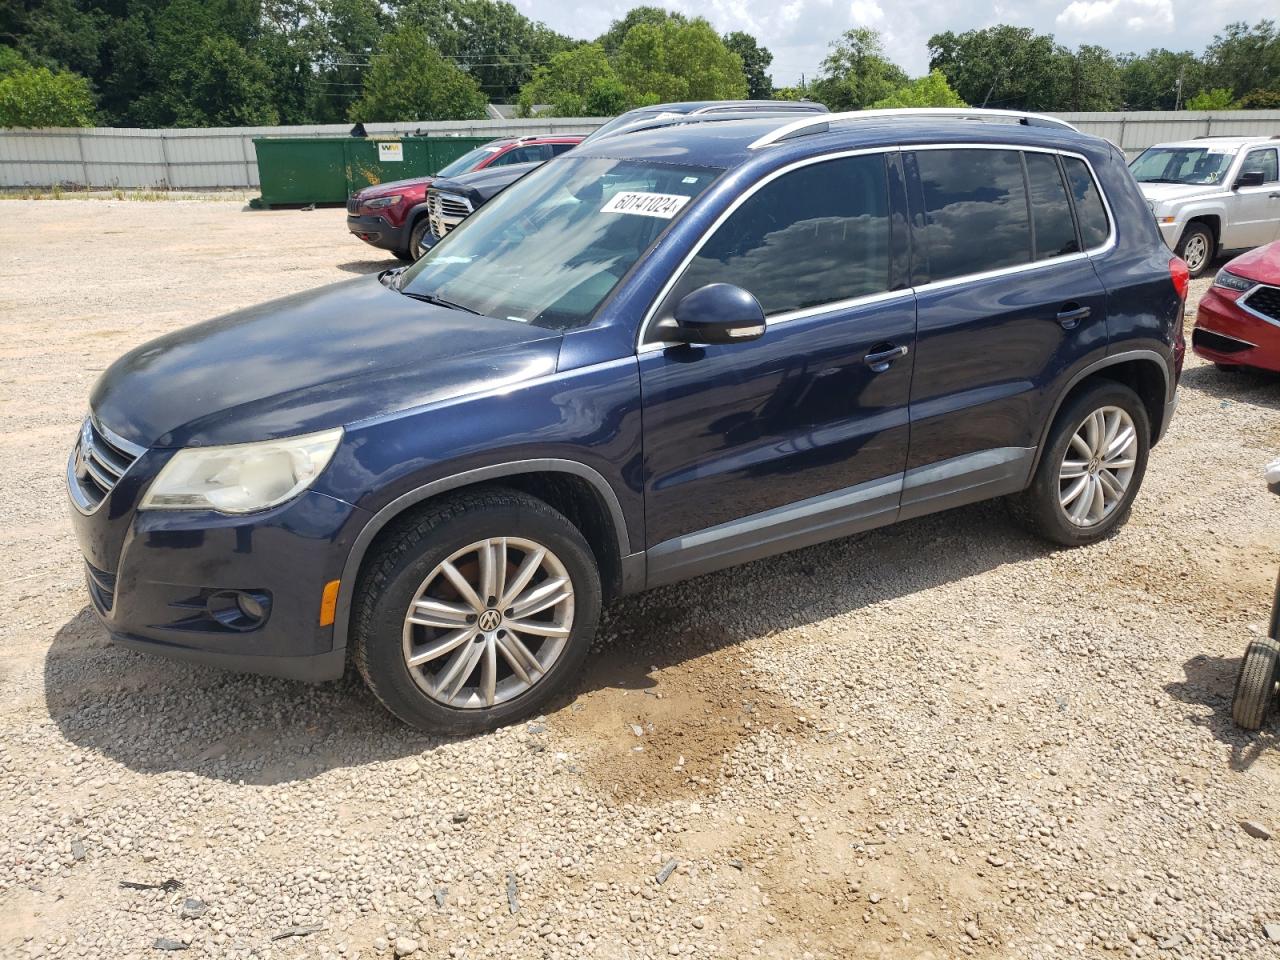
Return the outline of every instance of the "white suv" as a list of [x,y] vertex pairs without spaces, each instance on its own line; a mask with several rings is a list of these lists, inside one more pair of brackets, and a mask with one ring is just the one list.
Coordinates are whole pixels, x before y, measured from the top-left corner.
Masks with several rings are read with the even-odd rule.
[[1256,247],[1280,238],[1280,137],[1212,137],[1151,146],[1130,163],[1130,169],[1137,180],[1167,244],[1186,262],[1193,277],[1203,274],[1219,251]]

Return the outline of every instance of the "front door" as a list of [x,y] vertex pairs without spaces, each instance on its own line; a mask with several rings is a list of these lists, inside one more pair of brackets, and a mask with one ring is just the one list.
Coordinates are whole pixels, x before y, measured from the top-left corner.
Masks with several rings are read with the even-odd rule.
[[1095,183],[1082,159],[1029,150],[952,147],[917,151],[905,157],[918,229],[917,348],[911,399],[911,450],[904,480],[903,518],[1022,489],[1028,480],[1043,426],[1067,375],[1089,357],[1104,355],[1107,346],[1106,293],[1083,249],[1101,249],[1110,243],[1110,227]]
[[754,342],[702,347],[641,344],[640,370],[644,412],[645,505],[650,584],[657,584],[894,520],[908,447],[908,408],[916,309],[903,272],[904,231],[905,197],[896,154],[871,153],[815,162],[767,180],[715,227],[660,306],[656,318],[667,316],[682,296],[709,283],[728,282],[747,290],[760,301],[769,319],[765,334]]
[[1280,236],[1280,165],[1275,147],[1254,148],[1246,154],[1237,177],[1247,172],[1261,172],[1265,182],[1260,186],[1243,186],[1233,189],[1233,196],[1227,201],[1231,206],[1230,225],[1223,239],[1225,248],[1250,248],[1268,243]]

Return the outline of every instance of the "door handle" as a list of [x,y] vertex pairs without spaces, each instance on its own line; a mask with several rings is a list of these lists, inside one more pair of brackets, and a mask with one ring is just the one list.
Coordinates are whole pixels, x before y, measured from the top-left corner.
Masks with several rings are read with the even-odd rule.
[[1068,303],[1057,313],[1056,319],[1064,329],[1073,329],[1079,325],[1080,321],[1091,315],[1091,308],[1087,306],[1079,306]]
[[869,353],[864,358],[864,363],[875,372],[883,372],[888,370],[893,361],[905,356],[909,353],[909,348],[904,345],[877,350]]

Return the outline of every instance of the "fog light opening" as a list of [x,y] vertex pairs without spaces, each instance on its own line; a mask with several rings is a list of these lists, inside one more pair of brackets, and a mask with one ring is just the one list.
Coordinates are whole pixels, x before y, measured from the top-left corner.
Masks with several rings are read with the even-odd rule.
[[206,608],[209,616],[225,628],[238,631],[246,631],[258,628],[265,622],[270,613],[271,603],[270,594],[264,591],[252,590],[224,590],[213,594],[207,599]]

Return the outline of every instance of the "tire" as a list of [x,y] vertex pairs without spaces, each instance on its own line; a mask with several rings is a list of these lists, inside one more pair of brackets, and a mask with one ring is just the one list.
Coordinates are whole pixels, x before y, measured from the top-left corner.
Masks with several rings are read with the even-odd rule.
[[1186,262],[1191,278],[1198,278],[1207,271],[1215,256],[1215,242],[1211,231],[1204,223],[1193,222],[1187,226],[1180,239],[1175,252]]
[[420,250],[423,237],[429,232],[430,226],[428,219],[424,216],[413,226],[410,235],[408,255],[410,260],[415,261],[420,258]]
[[1280,643],[1269,637],[1251,641],[1242,660],[1233,695],[1232,716],[1235,723],[1243,729],[1258,730],[1263,726],[1275,695],[1277,665],[1280,660]]
[[[541,500],[518,492],[498,488],[444,497],[395,526],[362,569],[355,593],[352,626],[353,657],[358,670],[375,696],[398,718],[423,731],[460,736],[487,731],[531,715],[574,680],[590,647],[600,615],[601,589],[597,564],[583,536],[564,516]],[[532,609],[546,600],[529,594],[541,587],[548,598],[564,595],[564,580],[572,592],[546,609]],[[469,603],[453,574],[462,577],[477,595]],[[485,564],[501,573],[501,580],[485,579]],[[537,567],[520,583],[526,562]],[[408,622],[408,614],[435,623]],[[488,590],[511,596],[479,597]],[[410,655],[427,659],[411,667]],[[483,543],[491,553],[473,549]],[[516,610],[523,600],[526,612]]]
[[411,263],[415,261],[415,258],[412,253],[412,250],[396,249],[391,251],[396,258],[402,262]]
[[[1099,378],[1066,403],[1058,413],[1030,486],[1008,501],[1013,518],[1030,531],[1057,544],[1074,547],[1092,544],[1105,538],[1126,521],[1143,479],[1150,447],[1150,423],[1146,408],[1133,390],[1117,382]],[[1098,445],[1102,453],[1085,460],[1089,433],[1088,421],[1097,414],[1102,417]],[[1113,422],[1118,425],[1110,446],[1102,446]],[[1127,428],[1132,428],[1132,440],[1122,448],[1115,446],[1123,440]],[[1084,516],[1072,519],[1084,507]],[[1130,465],[1107,467],[1107,463]],[[1077,495],[1064,505],[1073,492]]]

